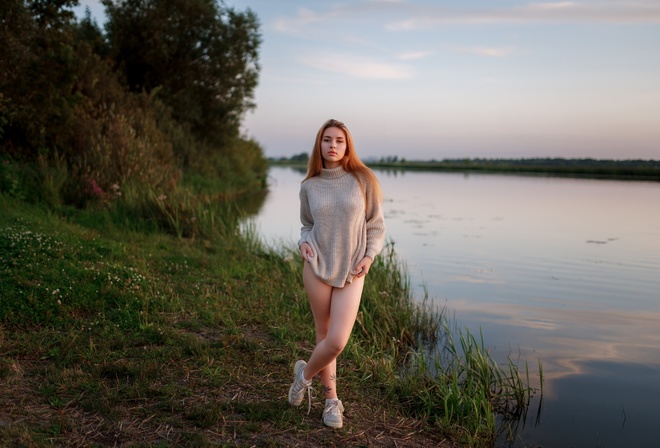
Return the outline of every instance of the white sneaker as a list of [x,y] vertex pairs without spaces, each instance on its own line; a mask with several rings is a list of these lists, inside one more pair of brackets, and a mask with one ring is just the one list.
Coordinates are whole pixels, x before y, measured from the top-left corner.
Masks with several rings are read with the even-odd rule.
[[326,426],[337,429],[342,428],[343,424],[343,416],[344,408],[340,399],[336,401],[332,401],[326,404],[326,406],[323,412],[323,422]]
[[289,390],[288,401],[292,406],[300,406],[304,398],[306,391],[309,391],[309,400],[308,413],[311,411],[311,381],[308,382],[303,379],[303,372],[306,365],[306,362],[302,360],[298,360],[295,364],[294,369],[294,380]]

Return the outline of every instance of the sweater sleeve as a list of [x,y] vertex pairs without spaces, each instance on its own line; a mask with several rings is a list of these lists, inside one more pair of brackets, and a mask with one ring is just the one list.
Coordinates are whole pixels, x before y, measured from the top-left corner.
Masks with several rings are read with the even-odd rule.
[[300,220],[302,224],[301,231],[301,236],[298,242],[298,248],[303,243],[308,241],[309,234],[311,233],[314,222],[312,216],[306,189],[304,183],[301,187],[299,195],[300,201]]
[[373,259],[380,253],[384,245],[386,231],[384,221],[384,215],[382,202],[374,197],[373,192],[373,187],[369,185],[367,187],[367,201],[368,207],[366,211],[366,226],[367,242],[365,255]]

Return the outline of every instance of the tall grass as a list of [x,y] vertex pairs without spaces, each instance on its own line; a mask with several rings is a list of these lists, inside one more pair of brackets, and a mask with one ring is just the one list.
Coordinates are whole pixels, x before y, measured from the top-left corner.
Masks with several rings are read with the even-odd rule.
[[[61,207],[30,206],[11,192],[0,193],[0,286],[3,295],[0,304],[0,376],[12,384],[22,384],[22,378],[34,377],[41,387],[24,390],[56,411],[27,428],[12,426],[0,429],[0,438],[19,434],[28,440],[70,441],[77,419],[66,414],[73,407],[104,417],[108,433],[118,430],[122,421],[136,421],[133,411],[148,417],[153,430],[145,444],[163,442],[157,430],[167,424],[183,444],[191,421],[203,428],[225,427],[228,414],[241,414],[231,420],[251,422],[231,431],[259,433],[264,427],[299,424],[295,412],[279,408],[281,386],[273,387],[271,376],[288,379],[290,362],[312,350],[314,338],[313,321],[301,279],[302,263],[296,249],[287,247],[265,248],[253,226],[241,226],[237,207],[187,190],[163,198],[163,193],[136,191],[126,184],[112,204],[83,210]],[[523,375],[513,362],[502,368],[491,358],[483,338],[451,328],[445,310],[413,299],[406,269],[391,242],[374,262],[368,275],[353,336],[339,361],[343,391],[350,397],[386,396],[390,406],[474,446],[492,443],[498,416],[525,413],[531,393],[528,368]],[[16,374],[25,359],[38,360],[43,366],[24,376]],[[215,434],[198,435],[200,443],[225,441]],[[182,405],[201,396],[210,397],[208,402]],[[230,398],[248,395],[258,389],[243,401]]]
[[[358,320],[357,343],[363,348],[354,350],[355,360],[368,374],[384,384],[388,394],[414,416],[428,420],[470,446],[491,446],[498,431],[498,421],[518,419],[526,414],[531,397],[539,391],[530,387],[529,369],[526,363],[523,376],[518,366],[511,358],[503,367],[492,357],[480,331],[478,339],[469,329],[455,329],[445,309],[431,306],[427,298],[419,302],[413,300],[405,267],[397,258],[391,243],[371,269]],[[540,360],[538,373],[542,375]]]

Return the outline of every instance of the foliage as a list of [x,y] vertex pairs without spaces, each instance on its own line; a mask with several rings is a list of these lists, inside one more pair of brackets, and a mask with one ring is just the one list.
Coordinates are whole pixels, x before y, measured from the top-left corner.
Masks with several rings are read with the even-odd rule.
[[[213,26],[213,51],[224,51],[225,59],[215,58],[204,71],[205,79],[190,77],[184,83],[179,75],[192,76],[181,71],[159,71],[159,84],[130,91],[124,83],[124,75],[116,70],[125,62],[111,47],[117,37],[117,24],[111,21],[114,40],[108,40],[88,14],[78,23],[69,9],[76,2],[69,0],[10,1],[0,12],[0,38],[0,154],[6,169],[0,172],[0,190],[33,200],[43,200],[50,204],[107,205],[128,189],[140,192],[145,204],[150,203],[150,191],[171,195],[179,188],[184,169],[193,174],[198,172],[222,178],[216,185],[221,186],[226,197],[263,187],[266,165],[261,148],[256,142],[235,135],[257,79],[257,23],[253,14],[211,8],[217,15],[198,15]],[[222,118],[206,109],[199,113],[209,119],[231,124],[233,130],[213,135],[224,135],[222,141],[193,133],[188,113],[180,108],[189,105],[170,101],[188,96],[187,103],[203,103],[200,96],[227,97]],[[168,35],[167,42],[182,49],[203,43],[203,35],[189,35],[177,28],[177,33]],[[176,4],[162,3],[157,16],[142,17],[140,26],[150,31],[150,20],[161,20]],[[139,42],[144,51],[159,53],[161,49]],[[200,91],[199,84],[214,85],[215,91]],[[212,133],[211,121],[197,123]],[[178,6],[183,19],[187,10],[180,2]],[[119,15],[120,5],[109,8]],[[181,21],[181,28],[190,25]]]
[[[29,10],[25,8],[23,0],[6,0],[0,10],[0,80],[7,84],[17,81],[19,72],[17,69],[26,65],[32,55],[28,45],[29,40],[34,33],[36,25],[30,14]],[[0,111],[4,112],[6,120],[7,117],[6,104],[2,104],[8,100],[0,98]]]
[[[469,330],[451,329],[448,321],[444,320],[438,333],[442,338],[429,350],[415,352],[407,363],[402,380],[392,390],[393,396],[405,402],[413,413],[431,420],[440,427],[450,428],[454,438],[470,446],[492,446],[498,432],[505,432],[510,428],[502,426],[525,419],[532,396],[542,390],[542,368],[539,360],[540,390],[530,387],[529,367],[525,366],[525,377],[521,375],[518,365],[510,359],[503,365],[498,364],[491,356],[481,334],[479,340]],[[515,433],[509,433],[508,437],[515,437]]]
[[[3,135],[3,150],[34,160],[40,149],[48,145],[61,145],[69,138],[72,125],[72,109],[79,98],[71,92],[71,85],[79,69],[78,60],[74,56],[71,39],[67,32],[71,25],[72,14],[59,9],[56,2],[39,1],[29,2],[10,0],[8,8],[1,11],[0,20],[3,24],[3,39],[8,45],[0,45],[5,53],[0,63],[0,91],[4,99],[0,113],[7,123]],[[56,127],[61,132],[53,132]]]
[[309,159],[309,155],[306,151],[292,156],[288,158],[284,157],[281,157],[277,159],[270,159],[269,162],[275,164],[298,165],[307,165]]
[[138,92],[161,88],[161,97],[171,109],[175,120],[190,127],[196,137],[217,145],[237,136],[242,114],[254,106],[251,101],[258,74],[257,50],[260,43],[257,18],[250,10],[242,13],[211,0],[124,0],[117,2],[105,0],[109,20],[106,26],[110,48],[116,65],[124,70],[127,82],[131,90]]

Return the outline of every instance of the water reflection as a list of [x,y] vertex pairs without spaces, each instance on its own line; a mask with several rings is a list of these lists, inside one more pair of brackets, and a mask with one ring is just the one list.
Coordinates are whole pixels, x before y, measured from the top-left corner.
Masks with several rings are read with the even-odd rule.
[[[476,332],[480,328],[495,358],[504,361],[509,355],[534,369],[539,358],[543,361],[545,394],[540,424],[523,427],[510,447],[542,446],[607,447],[658,446],[649,422],[658,420],[660,361],[660,206],[660,183],[628,182],[542,177],[452,173],[378,172],[385,196],[385,208],[388,237],[394,241],[397,253],[405,260],[418,295],[427,294],[455,314],[458,324]],[[273,187],[257,218],[257,226],[267,241],[294,245],[300,233],[298,191],[304,173],[285,168],[271,169]],[[622,408],[627,416],[622,429]]]
[[586,361],[580,369],[587,374],[568,376],[552,381],[558,398],[545,407],[539,424],[521,431],[525,441],[525,446],[570,447],[653,447],[658,445],[654,429],[657,425],[660,412],[660,403],[654,398],[660,396],[660,384],[657,380],[659,370],[643,365],[615,363],[599,361]]
[[260,212],[268,195],[268,191],[258,191],[251,193],[242,195],[238,198],[236,200],[230,201],[230,206],[238,210],[242,217],[249,217],[255,215]]
[[[590,373],[584,370],[585,363],[598,360],[622,363],[645,364],[656,368],[660,367],[660,360],[657,355],[660,344],[660,312],[605,309],[562,309],[532,305],[495,304],[484,310],[480,303],[452,302],[451,307],[458,316],[470,316],[469,322],[488,328],[503,328],[495,335],[494,330],[488,331],[502,343],[501,347],[508,351],[511,344],[529,357],[532,352],[542,353],[544,374],[546,381],[568,376]],[[553,381],[547,381],[544,391],[547,398],[553,398]],[[496,344],[489,339],[496,349]]]

